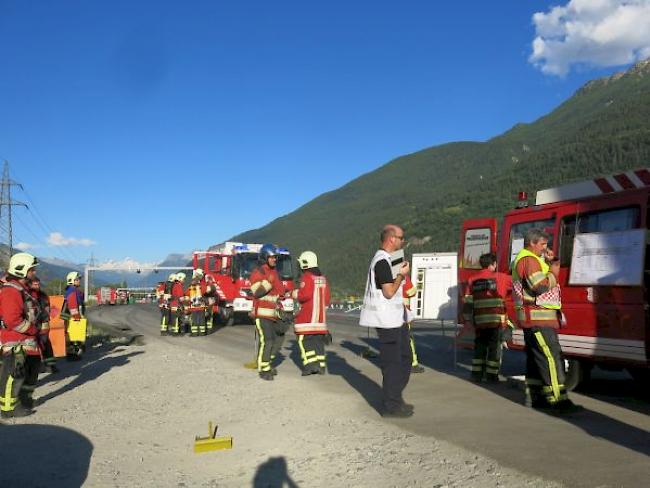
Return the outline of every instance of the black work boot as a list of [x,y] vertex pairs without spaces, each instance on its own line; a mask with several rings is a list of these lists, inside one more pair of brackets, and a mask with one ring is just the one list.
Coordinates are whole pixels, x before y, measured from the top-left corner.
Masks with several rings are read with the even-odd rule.
[[271,381],[274,380],[274,376],[272,372],[273,371],[263,371],[259,373],[260,378],[267,381]]
[[412,366],[411,369],[411,373],[423,373],[425,372],[425,368],[418,364],[419,365]]
[[19,404],[14,410],[10,411],[1,411],[0,415],[2,419],[10,419],[24,417],[29,416],[35,412],[31,408],[27,408]]

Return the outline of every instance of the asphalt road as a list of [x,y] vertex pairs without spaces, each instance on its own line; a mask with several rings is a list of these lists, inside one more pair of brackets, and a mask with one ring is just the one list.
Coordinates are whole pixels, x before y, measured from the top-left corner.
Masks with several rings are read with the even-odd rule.
[[[467,380],[472,353],[455,350],[452,330],[437,323],[423,322],[414,327],[420,363],[427,368],[426,373],[413,375],[405,393],[405,399],[416,406],[413,418],[391,420],[407,431],[440,439],[492,458],[504,466],[571,486],[604,487],[646,487],[650,478],[650,393],[641,391],[626,374],[595,371],[592,383],[580,392],[572,394],[573,400],[586,408],[585,412],[562,418],[547,415],[523,406],[523,391],[509,384],[502,384],[488,388],[476,385]],[[356,401],[362,399],[368,407],[362,415],[378,415],[381,375],[375,359],[366,359],[359,354],[367,348],[376,351],[377,341],[374,335],[366,336],[366,330],[358,326],[358,316],[332,311],[328,316],[335,342],[328,350],[329,376],[322,381],[311,382],[310,387],[326,389]],[[164,341],[182,347],[201,350],[243,364],[254,358],[254,327],[249,324],[218,328],[212,335],[205,337],[161,337],[159,333],[159,313],[154,305],[129,305],[96,307],[89,314],[90,322],[112,325],[114,329],[143,335],[146,341]],[[297,347],[291,331],[285,341],[279,375],[299,375]],[[507,350],[503,370],[508,375],[523,373],[523,353]]]

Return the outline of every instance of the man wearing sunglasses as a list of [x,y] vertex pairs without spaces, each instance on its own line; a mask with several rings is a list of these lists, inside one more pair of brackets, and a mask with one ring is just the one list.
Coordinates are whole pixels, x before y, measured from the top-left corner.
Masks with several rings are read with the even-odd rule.
[[401,249],[404,243],[404,232],[400,227],[391,224],[385,226],[380,235],[381,247],[375,254],[370,264],[363,304],[360,317],[360,325],[376,328],[379,340],[379,355],[382,374],[382,394],[383,406],[382,417],[405,418],[413,415],[413,406],[404,402],[402,393],[409,380],[411,371],[411,355],[408,326],[405,321],[405,314],[402,294],[404,282],[410,271],[410,265],[405,260],[394,277],[391,266],[391,253]]

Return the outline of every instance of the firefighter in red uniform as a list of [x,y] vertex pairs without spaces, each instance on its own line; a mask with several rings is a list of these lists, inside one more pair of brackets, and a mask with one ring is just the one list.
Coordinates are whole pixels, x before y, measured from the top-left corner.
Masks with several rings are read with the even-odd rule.
[[326,320],[326,309],[330,302],[330,288],[326,278],[319,269],[316,254],[310,251],[305,251],[299,256],[298,261],[303,273],[299,287],[292,292],[292,297],[300,303],[300,310],[295,318],[294,327],[295,333],[298,337],[298,341],[303,367],[302,375],[307,376],[313,374],[326,374],[326,363],[325,346],[326,340],[329,335]]
[[161,315],[161,320],[160,329],[161,335],[168,335],[170,327],[172,323],[172,314],[170,306],[171,291],[173,286],[176,274],[172,273],[168,277],[167,281],[159,283],[159,284],[156,290],[156,294]]
[[3,286],[0,296],[0,315],[4,321],[0,331],[0,348],[2,355],[2,371],[0,375],[0,416],[4,419],[31,415],[33,404],[32,396],[40,367],[40,350],[38,344],[38,335],[37,320],[39,311],[37,302],[32,298],[28,288],[28,281],[35,276],[35,268],[38,264],[38,259],[27,253],[18,253],[11,257],[8,269],[7,281]]
[[415,296],[417,292],[416,288],[409,277],[407,275],[404,282],[402,294],[405,310],[405,316],[409,331],[409,339],[412,359],[411,366],[411,373],[423,373],[425,370],[419,363],[413,334],[412,333],[412,323],[414,316],[411,307],[411,298]]
[[584,409],[570,401],[564,384],[565,378],[564,363],[556,330],[560,327],[562,321],[561,306],[561,291],[558,283],[560,266],[559,261],[548,247],[549,236],[542,230],[535,228],[528,230],[524,238],[524,247],[515,258],[512,269],[513,295],[518,324],[523,329],[527,356],[526,375],[527,391],[532,407],[562,414],[575,412]]
[[506,312],[505,299],[511,288],[510,276],[496,271],[497,264],[496,257],[492,252],[480,256],[479,260],[482,270],[475,275],[468,281],[464,296],[464,318],[472,324],[475,330],[474,351],[471,376],[472,380],[476,382],[486,381],[492,383],[498,383],[502,354],[503,331],[510,328]]
[[173,319],[172,326],[172,335],[179,335],[183,333],[185,328],[184,321],[184,315],[181,301],[184,299],[183,283],[186,277],[184,273],[180,272],[174,276],[174,282],[171,290],[170,307],[171,315]]
[[203,269],[198,268],[193,271],[191,282],[186,291],[187,304],[190,317],[191,337],[202,336],[206,335],[206,301],[204,297],[207,290]]
[[277,371],[272,366],[271,361],[279,351],[282,345],[288,324],[280,322],[278,312],[279,300],[284,297],[286,291],[275,268],[277,260],[277,254],[275,246],[271,244],[264,244],[260,250],[259,256],[260,264],[250,275],[251,288],[254,298],[254,308],[253,313],[259,340],[259,348],[257,356],[257,366],[260,377],[265,380],[272,380]]
[[29,281],[29,287],[31,295],[35,299],[39,306],[39,313],[37,326],[39,330],[39,345],[41,350],[44,367],[45,372],[54,373],[59,372],[55,364],[56,362],[49,336],[50,324],[49,326],[50,314],[50,302],[49,297],[41,288],[41,280],[36,276]]

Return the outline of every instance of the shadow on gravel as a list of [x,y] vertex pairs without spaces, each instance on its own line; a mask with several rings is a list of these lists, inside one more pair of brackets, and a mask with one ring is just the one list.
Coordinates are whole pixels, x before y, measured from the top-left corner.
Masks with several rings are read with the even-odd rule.
[[358,391],[369,405],[379,413],[381,412],[382,393],[381,386],[366,376],[359,370],[353,367],[342,357],[334,351],[328,351],[327,358],[328,374],[341,376],[351,387]]
[[291,488],[299,488],[299,487],[288,474],[286,459],[283,457],[270,457],[267,461],[260,465],[258,467],[253,480],[253,488],[282,488],[286,487]]
[[[112,357],[105,357],[109,352],[120,352],[121,349],[112,348],[102,349],[100,353],[96,350],[86,354],[79,362],[70,362],[60,366],[60,370],[57,374],[50,375],[46,378],[47,382],[57,382],[65,378],[74,377],[74,379],[60,388],[38,398],[38,403],[41,404],[57,396],[65,393],[87,382],[92,381],[114,368],[122,366],[128,363],[130,358],[144,353],[144,351],[135,351],[123,355]],[[39,382],[40,385],[46,382]]]
[[17,486],[30,487],[69,488],[82,486],[87,478],[93,445],[86,437],[70,429],[53,426],[30,424],[14,425],[0,424],[0,438],[5,447],[2,451],[2,469],[0,469],[0,486],[7,487]]

